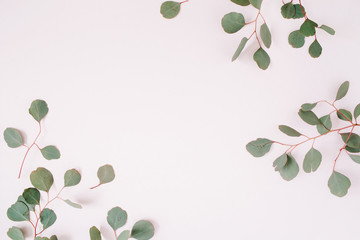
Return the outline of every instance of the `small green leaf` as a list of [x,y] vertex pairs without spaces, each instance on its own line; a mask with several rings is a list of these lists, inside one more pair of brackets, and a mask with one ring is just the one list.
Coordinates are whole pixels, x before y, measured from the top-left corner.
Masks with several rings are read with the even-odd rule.
[[320,124],[316,125],[317,127],[317,129],[320,134],[324,134],[330,131],[332,127],[332,123],[331,120],[330,115],[326,115],[322,117],[318,120],[320,120]]
[[339,197],[342,197],[346,195],[351,185],[351,183],[349,179],[341,173],[334,171],[330,177],[328,182],[328,186],[330,189],[331,193]]
[[7,211],[7,215],[10,220],[18,222],[24,221],[28,221],[29,219],[29,210],[25,203],[21,202],[17,202],[11,206]]
[[222,26],[225,32],[230,34],[238,32],[245,24],[245,20],[243,15],[240,13],[233,12],[226,14],[222,19]]
[[43,229],[47,229],[48,228],[54,224],[57,218],[56,215],[53,210],[46,208],[41,212],[40,219],[41,224],[42,222],[43,228]]
[[34,188],[27,188],[29,189],[25,189],[22,196],[26,202],[26,203],[34,205],[38,205],[40,202],[40,193],[38,189]]
[[322,51],[322,47],[321,46],[317,40],[316,40],[310,45],[309,49],[309,53],[313,58],[317,58],[321,55]]
[[24,240],[24,236],[21,230],[17,227],[13,227],[8,230],[7,235],[13,240]]
[[360,136],[357,134],[353,133],[352,132],[350,138],[349,135],[351,133],[341,133],[342,140],[344,141],[344,144],[347,140],[347,147],[354,148],[352,149],[356,149],[360,148]]
[[260,29],[260,35],[262,40],[264,44],[267,48],[270,48],[272,42],[271,33],[266,23],[262,24],[262,25]]
[[247,151],[255,157],[261,157],[265,155],[265,154],[269,152],[272,144],[272,141],[268,139],[263,138],[259,138],[247,144],[246,147]]
[[360,104],[359,104],[355,107],[354,112],[354,118],[357,119],[360,115]]
[[270,58],[269,56],[264,49],[260,47],[254,54],[253,57],[254,61],[257,63],[258,67],[264,70],[266,70],[268,67],[270,63]]
[[114,170],[112,166],[107,164],[103,166],[98,169],[97,175],[100,181],[100,184],[103,184],[108,183],[114,180],[115,176],[115,174]]
[[54,236],[51,236],[49,240],[58,240],[58,239],[56,235],[52,235]]
[[53,184],[54,181],[53,176],[50,171],[44,168],[40,167],[31,173],[30,178],[32,185],[36,188],[43,191],[49,192],[50,189]]
[[25,204],[27,207],[29,211],[34,211],[35,209],[35,204],[29,204],[27,203],[22,195],[20,195],[17,200],[17,202],[21,202]]
[[164,18],[171,19],[175,17],[179,14],[181,8],[181,4],[178,2],[171,1],[167,1],[161,4],[160,12]]
[[127,219],[127,215],[126,211],[125,211],[119,207],[115,207],[108,211],[107,220],[108,223],[112,228],[115,231],[126,224]]
[[300,32],[305,36],[307,37],[315,35],[316,29],[315,31],[315,27],[319,26],[318,25],[318,24],[314,22],[309,19],[306,19],[303,24],[302,24],[300,28]]
[[311,111],[304,111],[300,109],[298,113],[298,114],[302,120],[311,125],[316,125],[320,123],[320,121],[316,115]]
[[94,225],[93,227],[91,227],[89,231],[90,235],[90,239],[93,240],[100,240],[102,239],[101,234],[101,233],[98,228],[97,229]]
[[260,9],[262,4],[262,1],[264,0],[249,0],[250,2],[255,8]]
[[360,156],[358,155],[349,154],[350,158],[356,163],[360,164]]
[[59,150],[54,146],[47,146],[45,147],[40,150],[44,158],[48,160],[59,159],[61,155],[60,154]]
[[298,137],[302,135],[302,134],[297,131],[294,129],[288,126],[284,125],[279,125],[279,130],[285,134],[289,136],[296,137]]
[[64,202],[68,204],[70,206],[75,208],[82,209],[82,206],[79,204],[75,203],[68,199],[64,200]]
[[297,175],[299,171],[299,167],[296,161],[291,154],[288,154],[287,157],[287,162],[284,167],[279,170],[281,176],[284,180],[289,181],[295,178]]
[[79,172],[75,169],[71,169],[67,171],[66,172],[64,176],[64,186],[67,187],[74,186],[80,183],[81,179],[81,176]]
[[304,6],[303,9],[300,4],[294,4],[295,10],[295,16],[294,14],[293,19],[297,19],[305,17],[304,12],[306,13]]
[[335,30],[332,28],[325,25],[320,25],[322,26],[318,27],[322,29],[331,35],[335,35]]
[[248,40],[248,38],[244,37],[241,41],[237,49],[232,58],[232,61],[234,61],[238,58],[245,46]]
[[137,222],[136,222],[133,227],[131,231],[131,237],[136,239],[139,240],[147,240],[151,239],[154,235],[154,231],[155,231],[154,227],[151,222],[145,220],[141,220]]
[[22,146],[24,143],[24,141],[21,135],[20,131],[16,130],[18,129],[11,128],[7,128],[4,132],[4,138],[7,144],[10,148],[16,148]]
[[306,111],[310,111],[318,104],[316,103],[306,103],[301,106],[301,110]]
[[290,33],[288,39],[289,44],[294,48],[300,48],[304,46],[305,40],[305,36],[298,30],[297,30]]
[[249,0],[230,0],[234,3],[242,6],[248,6],[250,4]]
[[49,110],[46,102],[42,100],[36,100],[34,101],[33,101],[29,109],[29,112],[33,117],[36,121],[40,122],[47,114]]
[[291,3],[293,2],[291,2],[284,4],[281,8],[281,13],[284,18],[289,19],[293,18],[295,15],[296,11],[295,6]]
[[275,169],[275,171],[278,171],[282,169],[286,164],[288,159],[287,154],[284,153],[284,154],[279,157],[273,162],[273,166]]
[[338,118],[345,121],[352,121],[352,116],[351,112],[345,109],[339,109],[339,111],[337,113]]
[[344,81],[346,82],[342,83],[338,90],[335,101],[342,99],[347,93],[349,88],[349,81]]
[[130,232],[129,230],[125,230],[122,232],[121,233],[118,237],[117,240],[128,240],[130,237]]
[[315,172],[318,168],[319,167],[322,160],[322,156],[320,152],[317,150],[313,148],[311,148],[307,153],[305,156],[305,158],[303,164],[303,168],[306,173]]

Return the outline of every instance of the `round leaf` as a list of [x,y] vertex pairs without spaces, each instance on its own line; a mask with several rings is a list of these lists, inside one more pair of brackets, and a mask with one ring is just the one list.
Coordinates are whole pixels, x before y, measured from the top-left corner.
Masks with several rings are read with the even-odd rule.
[[302,8],[300,4],[294,4],[295,10],[295,16],[294,14],[293,19],[297,19],[305,17],[304,12],[306,13],[305,9],[303,6]]
[[17,202],[11,206],[7,211],[7,215],[10,220],[18,222],[24,221],[28,221],[29,219],[29,210],[26,204],[22,202]]
[[255,8],[260,9],[262,4],[262,1],[264,0],[249,0],[250,2]]
[[30,107],[29,112],[33,117],[35,120],[39,122],[47,115],[48,111],[49,110],[46,102],[42,100],[37,100],[33,101]]
[[306,173],[315,172],[318,168],[319,167],[322,160],[322,156],[320,152],[317,150],[313,148],[311,148],[307,153],[305,156],[305,158],[303,164],[303,168]]
[[269,56],[264,49],[260,47],[255,53],[254,52],[253,58],[257,64],[260,69],[266,70],[268,67],[270,63],[270,58]]
[[100,240],[102,239],[101,234],[101,232],[94,226],[92,227],[91,227],[89,231],[90,235],[90,239],[93,240]]
[[294,48],[300,48],[304,46],[305,40],[305,36],[298,30],[297,30],[290,33],[288,39],[289,44]]
[[48,228],[54,224],[57,218],[56,215],[53,210],[46,208],[41,212],[40,219],[41,224],[42,222],[43,228],[43,229],[47,229]]
[[107,164],[103,166],[98,169],[97,175],[100,181],[100,184],[108,183],[114,180],[115,176],[115,174],[114,170],[112,166]]
[[331,35],[335,35],[335,30],[332,28],[325,25],[322,25],[319,27]]
[[263,138],[259,138],[247,144],[246,147],[247,151],[255,157],[261,157],[265,155],[265,154],[269,152],[272,144],[272,141],[268,139]]
[[305,36],[306,36],[306,37],[315,35],[316,30],[315,29],[318,25],[314,22],[309,19],[306,19],[303,24],[302,24],[300,28],[300,32]]
[[27,203],[22,195],[20,195],[17,200],[17,202],[21,202],[25,204],[27,207],[29,211],[35,211],[35,204],[29,204]]
[[30,178],[32,185],[36,188],[43,191],[49,192],[50,189],[54,181],[53,176],[50,171],[44,168],[40,167],[31,173]]
[[280,131],[289,136],[296,137],[302,136],[301,135],[301,133],[300,133],[294,129],[285,125],[280,125],[279,128]]
[[47,146],[43,148],[42,147],[41,152],[44,158],[48,160],[59,159],[61,155],[60,154],[59,150],[54,146]]
[[40,201],[40,193],[38,189],[34,188],[27,188],[29,189],[25,189],[22,196],[26,202],[27,203],[33,205],[38,205]]
[[64,186],[67,187],[74,186],[80,183],[81,179],[81,176],[79,172],[75,169],[71,169],[67,171],[66,172],[64,176]]
[[281,176],[284,180],[289,181],[295,178],[297,175],[299,171],[299,167],[296,161],[293,157],[292,155],[287,155],[287,159],[288,157],[286,164],[279,171]]
[[115,231],[126,224],[127,219],[127,215],[126,211],[125,211],[119,207],[114,207],[108,212],[107,219],[108,224],[111,226],[114,231]]
[[344,81],[346,82],[342,83],[338,90],[335,101],[342,99],[347,93],[349,88],[349,81]]
[[316,40],[310,45],[309,49],[309,53],[313,58],[317,58],[321,55],[322,51],[322,47],[321,46],[317,40]]
[[293,18],[295,15],[296,11],[295,6],[291,3],[293,2],[291,2],[284,4],[281,8],[281,13],[284,18],[289,19]]
[[20,132],[16,129],[12,128],[7,128],[4,132],[4,138],[7,144],[10,148],[16,148],[22,146],[24,143],[23,139]]
[[147,240],[151,239],[154,235],[154,227],[151,222],[145,220],[141,220],[137,222],[136,222],[133,227],[131,231],[131,237],[136,239],[139,240]]
[[21,230],[22,229],[20,229],[16,227],[13,227],[8,230],[7,235],[13,240],[24,240],[24,236]]
[[349,179],[341,173],[334,171],[330,177],[328,182],[328,186],[330,189],[331,193],[339,197],[342,197],[346,195],[351,185],[351,183]]
[[117,240],[128,240],[130,237],[130,232],[129,230],[125,230],[122,232],[121,233],[118,237]]
[[272,40],[270,31],[266,23],[262,24],[262,25],[260,29],[260,35],[264,44],[267,48],[270,48]]
[[171,1],[167,1],[161,4],[160,12],[164,18],[171,19],[175,17],[179,14],[181,6],[182,5],[178,2]]
[[320,121],[316,115],[311,111],[304,111],[300,109],[298,113],[298,114],[302,120],[311,125],[316,125],[320,123]]
[[320,134],[324,134],[331,130],[332,126],[332,124],[331,120],[330,115],[326,115],[322,117],[318,120],[320,120],[320,124],[316,125],[317,127],[317,129]]
[[230,34],[235,33],[241,29],[245,25],[245,21],[244,16],[240,13],[233,12],[226,14],[222,19],[222,26],[225,32],[229,33]]
[[238,58],[245,46],[248,40],[248,38],[244,37],[241,41],[237,49],[232,58],[232,61],[234,61]]
[[276,159],[273,163],[273,167],[275,168],[275,171],[279,171],[281,169],[286,165],[288,157],[287,158],[287,154],[284,154],[282,155]]
[[248,6],[250,4],[249,0],[230,0],[234,3],[242,6]]

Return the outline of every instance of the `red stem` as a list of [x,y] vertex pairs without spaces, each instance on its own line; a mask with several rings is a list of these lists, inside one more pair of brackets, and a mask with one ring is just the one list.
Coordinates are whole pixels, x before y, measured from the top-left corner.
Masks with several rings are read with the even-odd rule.
[[101,185],[103,184],[101,183],[99,183],[99,184],[95,186],[90,188],[90,189],[94,189],[100,186]]

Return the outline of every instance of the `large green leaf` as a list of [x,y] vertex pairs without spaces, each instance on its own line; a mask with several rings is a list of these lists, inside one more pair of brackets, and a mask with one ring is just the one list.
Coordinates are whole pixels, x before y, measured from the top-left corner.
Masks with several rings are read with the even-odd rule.
[[279,171],[280,170],[286,165],[288,158],[287,154],[284,153],[284,154],[279,157],[273,162],[273,166],[275,169],[275,171]]
[[53,210],[46,208],[41,212],[40,219],[41,224],[42,222],[43,228],[43,229],[47,229],[48,228],[54,224],[57,218],[55,212]]
[[30,178],[32,185],[36,188],[43,191],[49,192],[50,189],[53,184],[54,181],[53,176],[50,171],[44,168],[40,167],[31,173]]
[[264,0],[249,0],[250,2],[255,8],[260,9],[262,4],[262,1]]
[[100,184],[103,184],[108,183],[114,180],[115,176],[115,174],[114,170],[112,166],[108,164],[106,164],[98,169],[97,175],[100,181]]
[[181,6],[182,5],[178,2],[172,1],[167,1],[161,4],[160,12],[164,18],[171,19],[175,17],[179,14]]
[[316,115],[316,114],[311,111],[304,111],[300,109],[298,113],[298,114],[302,120],[311,125],[316,125],[320,123],[320,121]]
[[266,23],[265,23],[261,25],[260,31],[260,35],[262,40],[264,44],[267,48],[270,48],[272,41],[271,33]]
[[97,229],[94,225],[93,227],[91,227],[89,231],[90,235],[90,239],[93,240],[100,240],[102,239],[101,234],[101,233],[98,228]]
[[13,240],[24,240],[24,236],[23,233],[20,228],[17,227],[13,227],[8,230],[7,235]]
[[64,176],[64,186],[67,187],[74,186],[80,183],[81,179],[81,176],[79,172],[75,169],[71,169],[67,171],[66,172]]
[[338,172],[334,171],[330,177],[328,182],[328,186],[330,189],[331,193],[339,197],[342,197],[346,195],[351,185],[351,183],[349,179],[344,175]]
[[342,99],[347,93],[349,88],[349,81],[344,81],[346,82],[342,83],[338,90],[335,101]]
[[242,6],[248,6],[250,4],[249,0],[230,0],[234,3]]
[[259,138],[255,140],[248,143],[246,146],[247,151],[255,157],[261,157],[265,155],[265,154],[269,152],[272,144],[272,141],[268,139],[263,138]]
[[26,204],[22,202],[17,202],[11,206],[7,211],[7,215],[10,220],[18,222],[24,221],[28,221],[29,219],[29,210]]
[[130,237],[130,231],[128,230],[123,230],[125,231],[121,232],[117,239],[118,240],[128,240]]
[[16,130],[18,129],[11,128],[7,128],[4,132],[4,138],[7,144],[10,148],[16,148],[22,146],[24,143],[24,141],[21,135],[20,131]]
[[304,13],[304,12],[306,13],[305,9],[303,6],[302,8],[300,4],[294,4],[295,10],[295,16],[294,14],[293,19],[297,19],[302,18],[305,16]]
[[316,40],[310,45],[309,50],[309,52],[310,56],[314,58],[318,58],[321,54],[322,52],[322,48],[318,41]]
[[306,154],[305,157],[303,164],[303,168],[306,173],[315,172],[318,168],[320,165],[322,160],[322,156],[320,152],[312,147]]
[[47,146],[41,149],[41,152],[44,158],[48,160],[59,159],[61,155],[60,154],[59,150],[54,146],[50,145],[51,146]]
[[229,33],[230,34],[235,33],[241,29],[245,25],[245,21],[244,16],[240,13],[233,12],[226,14],[222,19],[222,26],[225,32]]
[[126,224],[127,219],[127,215],[126,211],[125,211],[119,207],[115,207],[108,211],[107,220],[108,223],[112,228],[115,231]]
[[289,44],[294,48],[300,48],[304,46],[305,40],[305,36],[298,30],[297,30],[290,33],[288,39]]
[[29,109],[29,112],[33,117],[36,121],[40,122],[47,114],[49,110],[46,102],[42,100],[36,100],[34,101],[33,101]]
[[38,189],[34,188],[28,188],[24,190],[23,195],[22,195],[27,204],[36,205],[38,205],[40,202],[40,193]]
[[248,40],[248,38],[244,37],[241,41],[237,49],[232,58],[232,61],[234,61],[238,58],[245,46]]
[[328,132],[329,132],[329,129],[330,131],[332,127],[332,123],[331,120],[330,115],[326,115],[322,117],[318,120],[320,120],[320,124],[316,125],[317,127],[317,129],[320,134],[324,134]]
[[289,181],[295,178],[297,175],[299,171],[299,167],[296,161],[292,155],[290,154],[288,154],[287,157],[288,157],[287,162],[284,167],[279,170],[281,176],[284,180]]
[[279,125],[279,130],[285,134],[289,136],[296,137],[298,137],[302,135],[302,134],[297,131],[294,129],[288,126],[284,125]]
[[153,224],[150,222],[145,220],[141,220],[137,222],[136,222],[133,227],[131,231],[131,237],[136,239],[139,240],[147,240],[151,239],[154,235],[154,229],[155,231]]
[[254,60],[257,64],[260,69],[266,70],[268,67],[270,63],[270,58],[269,56],[264,49],[260,47],[254,54],[253,57]]
[[351,148],[357,149],[360,148],[360,136],[358,134],[352,133],[351,134],[349,138],[349,134],[351,133],[341,133],[342,140],[344,141],[344,144],[347,140],[347,146]]
[[352,116],[351,112],[345,109],[339,109],[339,111],[337,113],[338,118],[345,121],[352,121]]
[[334,29],[330,27],[325,25],[320,25],[322,26],[318,27],[322,29],[331,35],[335,35],[335,30]]
[[289,19],[293,18],[295,16],[296,10],[295,6],[291,3],[293,2],[291,2],[284,4],[281,8],[281,13],[284,18]]
[[306,36],[306,37],[315,35],[316,29],[315,31],[315,27],[319,26],[318,25],[318,24],[314,22],[309,19],[306,19],[303,24],[302,24],[300,28],[300,32],[305,36]]

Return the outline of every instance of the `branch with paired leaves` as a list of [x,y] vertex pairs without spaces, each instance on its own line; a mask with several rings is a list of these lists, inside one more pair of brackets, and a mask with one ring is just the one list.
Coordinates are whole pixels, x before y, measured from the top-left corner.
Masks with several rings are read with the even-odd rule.
[[42,131],[41,121],[47,114],[49,110],[47,103],[43,100],[36,100],[31,103],[29,110],[30,115],[38,122],[39,127],[39,131],[33,142],[29,145],[25,145],[23,137],[20,131],[14,128],[7,128],[4,132],[4,138],[8,146],[11,148],[25,147],[27,149],[24,156],[19,172],[18,178],[20,178],[24,164],[30,150],[34,147],[38,148],[45,159],[49,160],[58,159],[61,157],[59,150],[55,146],[51,145],[42,148],[36,143]]
[[[332,194],[341,197],[346,195],[351,185],[349,178],[336,170],[336,163],[342,153],[346,153],[354,162],[360,164],[360,155],[353,153],[360,153],[360,136],[354,132],[355,128],[360,126],[356,119],[360,116],[360,103],[354,108],[353,115],[350,110],[340,109],[334,104],[339,100],[343,98],[347,93],[349,88],[349,82],[345,81],[339,88],[335,100],[331,102],[323,100],[313,103],[306,103],[302,105],[298,113],[301,119],[308,124],[316,127],[319,134],[313,137],[309,137],[290,127],[285,125],[280,125],[278,130],[291,137],[301,137],[305,139],[295,144],[291,144],[274,141],[264,138],[259,138],[247,144],[246,147],[247,151],[255,157],[261,157],[270,151],[272,145],[277,144],[286,147],[286,151],[273,162],[274,171],[278,171],[283,179],[289,181],[295,178],[299,172],[299,166],[292,153],[299,146],[308,143],[312,145],[308,152],[307,152],[303,161],[303,170],[307,173],[315,172],[319,167],[322,161],[322,156],[319,150],[314,147],[317,140],[332,133],[338,133],[344,143],[340,148],[334,159],[331,176],[328,181],[328,186]],[[313,111],[314,108],[323,104],[330,107],[329,113],[319,118]],[[332,115],[336,115],[337,118],[346,124],[340,127],[334,128],[332,122]]]
[[[107,221],[114,233],[115,240],[127,240],[132,238],[138,240],[147,240],[151,239],[154,235],[155,230],[153,225],[150,221],[144,220],[137,221],[132,228],[132,230],[124,230],[118,235],[118,230],[126,224],[127,220],[127,212],[119,207],[115,207],[108,211],[107,217]],[[91,240],[100,240],[102,239],[100,230],[96,226],[92,226],[89,231]]]
[[[257,64],[260,69],[266,70],[270,64],[270,57],[263,47],[270,48],[272,41],[272,36],[269,28],[261,11],[262,4],[263,0],[230,0],[234,3],[242,7],[251,6],[258,10],[257,14],[253,20],[246,22],[243,14],[236,12],[230,12],[223,17],[221,23],[224,31],[229,34],[237,33],[240,30],[245,26],[249,25],[253,25],[254,29],[250,36],[246,37],[243,37],[232,58],[232,62],[238,59],[241,53],[244,49],[247,43],[251,38],[255,39],[259,47],[253,56],[253,59]],[[325,25],[318,26],[318,24],[308,18],[305,8],[300,0],[298,0],[298,4],[294,4],[294,0],[292,0],[286,4],[283,0],[283,5],[281,8],[281,14],[286,19],[303,19],[304,21],[299,30],[291,32],[288,38],[288,41],[291,46],[295,48],[300,48],[304,46],[306,37],[314,36],[314,40],[308,50],[311,57],[316,58],[320,56],[322,52],[322,48],[317,39],[316,30],[321,29],[334,36],[335,32],[334,29]],[[166,1],[161,5],[160,12],[164,18],[171,19],[175,17],[179,14],[182,4],[189,1],[178,2],[170,1]]]

